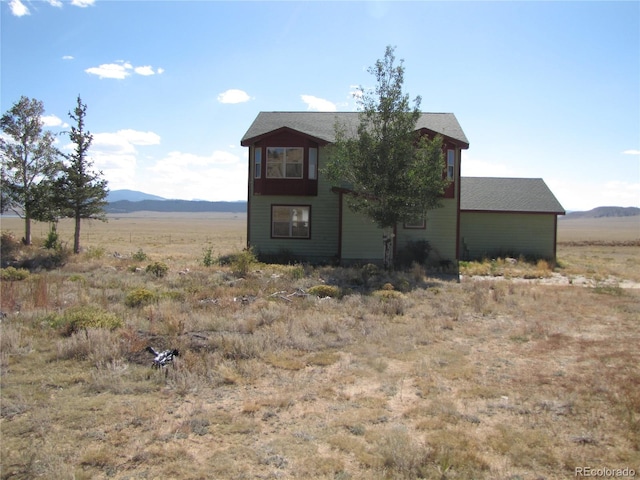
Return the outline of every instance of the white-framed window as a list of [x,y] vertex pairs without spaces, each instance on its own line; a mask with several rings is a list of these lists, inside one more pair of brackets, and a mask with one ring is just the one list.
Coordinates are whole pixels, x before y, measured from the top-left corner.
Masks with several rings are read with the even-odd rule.
[[272,205],[272,222],[272,237],[279,238],[310,238],[310,206],[298,205]]
[[299,179],[303,178],[304,147],[267,147],[266,158],[266,165],[267,169],[266,178],[280,178]]
[[255,179],[259,179],[261,178],[262,170],[262,148],[260,147],[255,147],[254,150],[254,177]]
[[318,153],[318,149],[312,146],[309,150],[309,155],[308,178],[311,180],[317,180],[317,173]]
[[447,179],[452,180],[454,180],[455,176],[455,150],[451,149],[447,149]]

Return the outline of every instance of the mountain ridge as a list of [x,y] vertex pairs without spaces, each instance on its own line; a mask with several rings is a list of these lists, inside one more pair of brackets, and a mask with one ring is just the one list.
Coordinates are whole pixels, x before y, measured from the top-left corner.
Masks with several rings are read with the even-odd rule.
[[138,201],[120,200],[115,202],[110,202],[105,208],[106,213],[113,214],[117,214],[130,213],[140,211],[163,212],[217,212],[244,213],[248,210],[246,201],[232,202],[217,201],[219,202],[176,200],[144,200]]
[[621,217],[635,216],[640,215],[640,208],[634,207],[600,206],[587,211],[576,211],[568,213],[560,219],[567,220],[585,218],[598,218]]
[[159,196],[153,195],[138,191],[126,189],[120,189],[118,190],[114,190],[109,192],[107,196],[107,201],[111,203],[124,200],[131,201],[154,200],[162,201],[167,199]]
[[[194,200],[182,200],[170,199],[133,190],[122,189],[109,192],[107,199],[108,203],[105,209],[107,213],[129,213],[139,211],[168,212],[220,212],[243,213],[247,212],[247,201],[216,201]],[[572,211],[559,218],[563,220],[586,218],[627,217],[640,215],[640,208],[633,207],[602,206],[586,211]]]

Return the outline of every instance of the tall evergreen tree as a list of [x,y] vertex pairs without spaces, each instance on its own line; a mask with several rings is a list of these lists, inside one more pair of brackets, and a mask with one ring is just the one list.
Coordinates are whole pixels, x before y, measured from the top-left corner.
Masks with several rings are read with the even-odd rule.
[[42,194],[45,182],[52,181],[60,171],[59,152],[54,145],[54,137],[51,132],[43,131],[42,115],[44,111],[43,102],[23,96],[0,118],[0,127],[8,139],[0,138],[1,173],[0,184],[0,208],[2,212],[12,210],[25,220],[25,234],[23,240],[26,245],[31,244],[31,220],[47,220],[51,215],[49,211],[50,203]]
[[348,186],[353,194],[346,197],[351,208],[368,216],[385,232],[383,238],[385,268],[392,265],[392,247],[393,229],[398,223],[415,221],[425,216],[427,211],[440,206],[440,198],[449,182],[443,177],[444,165],[441,136],[430,139],[415,130],[421,114],[420,109],[421,97],[416,97],[411,108],[408,94],[403,93],[404,73],[403,61],[396,65],[393,47],[387,46],[384,60],[379,60],[367,70],[377,79],[376,91],[370,92],[361,87],[357,98],[360,111],[359,124],[356,132],[349,132],[346,125],[336,124],[336,141],[332,144],[330,159],[326,168],[327,175],[334,183]]
[[76,254],[80,252],[81,219],[94,219],[106,221],[106,214],[104,208],[107,203],[106,198],[108,194],[107,181],[101,178],[103,174],[92,170],[93,164],[87,154],[94,137],[85,129],[86,105],[82,103],[79,95],[75,109],[69,112],[69,116],[74,123],[69,134],[71,142],[75,145],[73,153],[66,155],[67,162],[64,168],[63,174],[56,184],[57,203],[64,217],[74,218],[75,224],[73,250]]

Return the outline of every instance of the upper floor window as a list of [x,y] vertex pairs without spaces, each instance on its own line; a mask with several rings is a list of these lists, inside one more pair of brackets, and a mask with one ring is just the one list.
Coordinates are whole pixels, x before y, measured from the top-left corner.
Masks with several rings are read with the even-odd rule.
[[255,161],[254,170],[254,178],[259,179],[261,178],[262,174],[262,148],[254,148]]
[[303,178],[304,147],[267,147],[266,164],[267,169],[266,178],[276,178],[299,179]]
[[308,173],[308,177],[311,181],[317,179],[317,171],[318,153],[318,149],[313,147],[309,149],[309,158]]
[[447,179],[452,180],[454,180],[455,174],[455,150],[451,149],[447,149]]

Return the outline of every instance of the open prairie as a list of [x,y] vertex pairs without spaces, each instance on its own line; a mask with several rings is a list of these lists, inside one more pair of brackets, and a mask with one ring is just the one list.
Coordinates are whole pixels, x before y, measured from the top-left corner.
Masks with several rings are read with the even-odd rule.
[[[0,389],[1,479],[183,478],[188,479],[555,479],[580,478],[586,471],[640,476],[640,267],[640,237],[632,229],[594,223],[586,227],[559,223],[558,264],[493,261],[465,265],[460,283],[415,266],[407,271],[383,272],[372,266],[353,268],[266,265],[254,262],[245,247],[245,216],[226,215],[129,215],[83,225],[81,255],[58,258],[62,266],[48,270],[3,269],[1,297]],[[40,258],[43,248],[21,248],[22,225],[19,219],[2,217],[2,259]],[[174,362],[163,368],[153,368],[146,347],[180,350]],[[59,230],[63,243],[71,243],[71,225],[62,223]],[[47,225],[34,225],[34,236],[40,243],[47,233]]]
[[579,218],[575,219],[564,219],[561,217],[558,223],[558,242],[603,242],[607,243],[631,241],[640,239],[640,216],[628,216],[626,217]]

